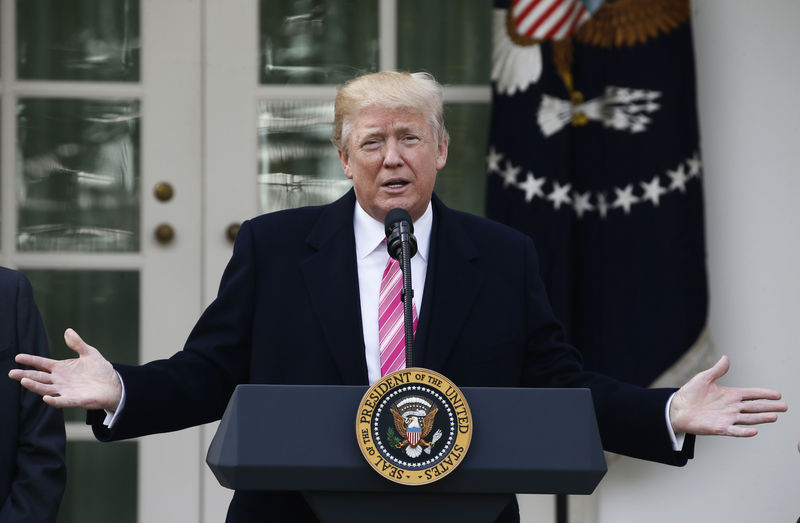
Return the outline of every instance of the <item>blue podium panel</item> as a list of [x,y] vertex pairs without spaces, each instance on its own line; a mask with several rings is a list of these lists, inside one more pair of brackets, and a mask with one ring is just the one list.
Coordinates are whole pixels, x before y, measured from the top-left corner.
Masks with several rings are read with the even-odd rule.
[[472,411],[474,429],[469,451],[457,469],[439,481],[423,486],[398,485],[378,475],[368,464],[358,448],[355,430],[358,404],[368,387],[334,386],[240,385],[234,393],[208,452],[207,462],[220,483],[227,488],[249,490],[284,490],[345,492],[488,493],[591,494],[607,470],[600,441],[590,390],[584,389],[461,388]]

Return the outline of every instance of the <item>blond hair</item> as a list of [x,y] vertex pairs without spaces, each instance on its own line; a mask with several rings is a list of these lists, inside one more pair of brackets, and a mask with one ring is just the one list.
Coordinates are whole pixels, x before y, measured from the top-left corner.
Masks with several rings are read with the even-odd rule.
[[395,109],[410,109],[423,113],[427,118],[438,144],[450,139],[444,124],[442,87],[429,73],[421,72],[412,73],[404,72],[385,71],[362,75],[347,82],[338,89],[334,109],[334,130],[332,140],[335,148],[345,151],[353,120],[363,108],[374,106]]

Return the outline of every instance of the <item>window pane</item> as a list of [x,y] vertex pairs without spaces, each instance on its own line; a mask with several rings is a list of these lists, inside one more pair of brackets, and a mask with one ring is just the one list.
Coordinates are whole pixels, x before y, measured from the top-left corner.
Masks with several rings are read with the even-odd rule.
[[445,104],[445,123],[450,135],[450,142],[447,163],[444,169],[438,173],[435,190],[438,196],[450,207],[480,215],[485,215],[484,204],[486,177],[486,154],[490,113],[490,104]]
[[20,100],[18,106],[18,136],[21,158],[18,164],[20,182],[19,199],[18,248],[22,251],[130,252],[139,250],[139,184],[139,102],[127,100],[72,100],[27,98]]
[[17,0],[18,77],[22,79],[112,81],[139,81],[140,57],[139,16],[139,2],[135,0]]
[[[139,364],[139,297],[140,277],[138,271],[60,270],[23,269],[33,287],[37,304],[41,312],[47,333],[52,357],[56,359],[75,358],[75,353],[65,345],[63,333],[70,326],[89,344],[99,349],[108,361],[127,364]],[[84,409],[64,409],[66,421],[85,421],[86,413]]]
[[317,84],[339,84],[361,72],[376,71],[378,66],[378,37],[377,0],[260,0],[260,82],[266,84],[298,83]]
[[333,104],[321,102],[285,101],[260,101],[259,106],[258,150],[259,160],[258,191],[261,211],[266,212],[306,205],[317,205],[331,202],[346,192],[353,184],[344,176],[337,153],[330,141],[333,125]]
[[398,68],[402,70],[431,72],[442,84],[488,84],[490,80],[492,0],[440,0],[433,2],[429,0],[398,0],[397,6],[398,12]]
[[134,442],[122,442],[108,443],[76,441],[68,442],[66,451],[68,479],[64,496],[59,510],[58,523],[105,523],[112,520],[116,523],[136,523],[137,513],[138,481],[137,464],[138,444]]

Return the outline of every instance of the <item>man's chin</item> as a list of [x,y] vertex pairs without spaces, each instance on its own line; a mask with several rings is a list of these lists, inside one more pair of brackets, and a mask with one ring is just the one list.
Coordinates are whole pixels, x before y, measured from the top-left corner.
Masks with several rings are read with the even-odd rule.
[[408,212],[411,216],[413,221],[419,219],[427,207],[429,199],[427,199],[422,206],[419,198],[410,197],[409,195],[404,195],[379,199],[376,205],[369,207],[362,205],[362,207],[370,216],[384,224],[386,216],[390,210],[399,208]]
[[413,202],[409,198],[405,197],[386,198],[381,204],[380,207],[383,216],[385,219],[386,214],[391,210],[399,208],[407,211],[408,213],[413,207]]

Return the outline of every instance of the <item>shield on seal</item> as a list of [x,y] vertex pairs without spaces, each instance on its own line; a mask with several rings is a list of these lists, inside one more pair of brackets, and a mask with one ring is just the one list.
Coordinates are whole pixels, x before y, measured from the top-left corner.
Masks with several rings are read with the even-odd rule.
[[412,447],[417,446],[419,442],[421,435],[421,427],[409,427],[407,430],[407,438]]

